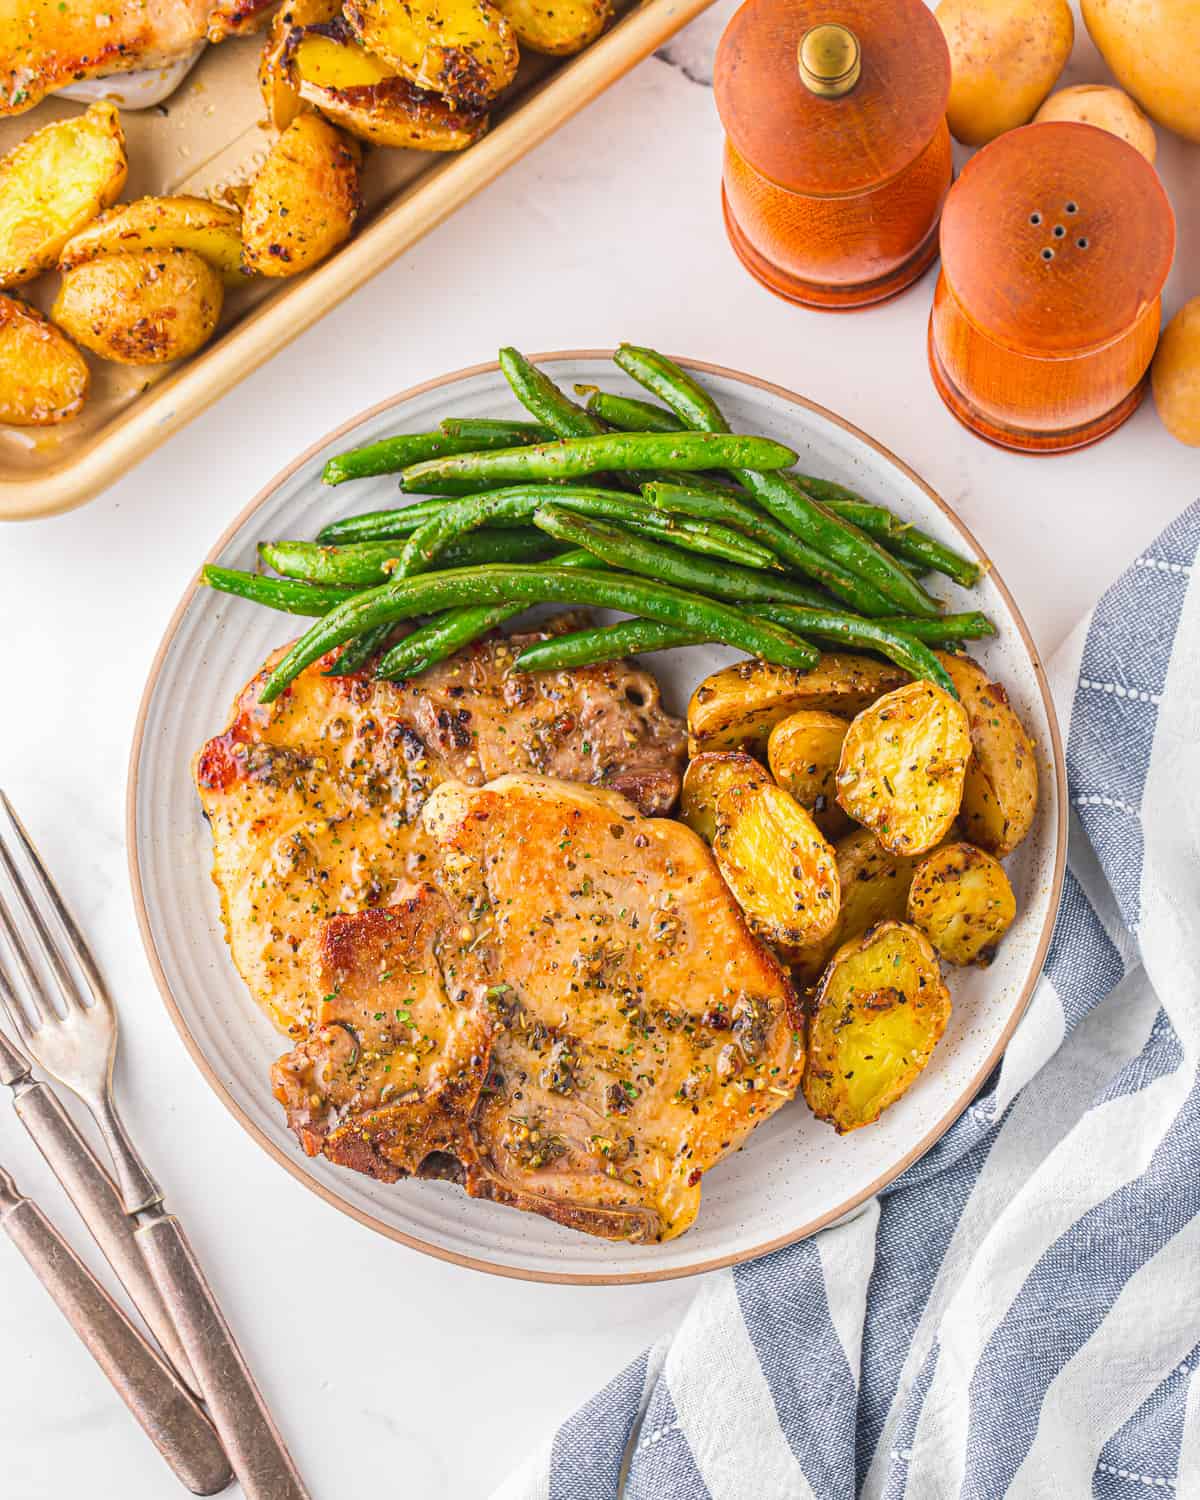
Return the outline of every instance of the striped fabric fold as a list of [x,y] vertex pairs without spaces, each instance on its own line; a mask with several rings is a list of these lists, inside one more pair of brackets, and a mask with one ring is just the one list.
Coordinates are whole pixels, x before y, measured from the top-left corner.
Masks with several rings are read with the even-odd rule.
[[1064,896],[1042,979],[1013,1043],[975,1102],[924,1158],[850,1220],[776,1254],[708,1277],[674,1338],[635,1361],[586,1405],[496,1493],[494,1500],[1083,1500],[1125,1500],[1157,1491],[1200,1500],[1200,580],[1200,502],[1195,503],[1133,563],[1057,655],[1050,676],[1066,733],[1071,829]]

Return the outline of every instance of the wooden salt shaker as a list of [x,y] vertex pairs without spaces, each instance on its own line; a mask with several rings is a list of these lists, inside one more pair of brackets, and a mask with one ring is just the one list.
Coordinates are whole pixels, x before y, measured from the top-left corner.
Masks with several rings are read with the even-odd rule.
[[1000,446],[1037,454],[1079,448],[1108,434],[1130,416],[1142,399],[1160,325],[1160,296],[1175,250],[1174,216],[1155,169],[1135,149],[1107,131],[1074,122],[1044,122],[1009,131],[984,148],[967,164],[946,202],[941,225],[941,266],[929,324],[928,357],[936,389],[953,414],[972,431]]
[[717,49],[714,82],[717,106],[726,134],[723,180],[725,223],[733,248],[751,273],[778,295],[809,306],[838,311],[866,306],[896,295],[920,276],[936,256],[938,216],[952,177],[951,145],[944,116],[950,88],[950,59],[941,29],[921,0],[747,0],[730,21]]

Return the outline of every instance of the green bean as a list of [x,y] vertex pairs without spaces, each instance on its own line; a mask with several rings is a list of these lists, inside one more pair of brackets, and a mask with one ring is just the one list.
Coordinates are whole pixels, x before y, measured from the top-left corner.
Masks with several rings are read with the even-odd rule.
[[753,604],[755,615],[841,645],[876,651],[891,660],[912,676],[933,682],[957,700],[958,694],[947,672],[927,645],[911,636],[871,621],[831,611],[799,607]]
[[662,433],[682,431],[685,425],[672,411],[640,399],[611,394],[592,386],[575,385],[576,394],[586,396],[586,410],[617,429],[624,431],[658,432]]
[[832,561],[797,537],[793,532],[756,507],[741,500],[730,490],[722,494],[696,490],[690,485],[654,483],[643,487],[643,494],[653,504],[669,512],[718,521],[739,527],[772,549],[774,553],[794,570],[821,584],[837,598],[857,611],[868,616],[887,615],[893,607],[877,589],[840,564]]
[[406,506],[389,508],[340,519],[325,526],[317,535],[317,541],[324,544],[352,543],[387,539],[405,535],[414,531],[446,503],[445,496],[412,503]]
[[509,430],[482,437],[452,436],[442,432],[397,435],[332,457],[326,463],[322,472],[323,482],[332,486],[351,480],[392,473],[419,462],[443,456],[461,454],[487,449],[507,449],[529,440],[512,434],[511,424]]
[[285,578],[273,578],[260,574],[225,568],[215,565],[205,565],[202,581],[214,589],[282,612],[311,617],[321,617],[356,594],[356,589],[301,582]]
[[725,600],[785,601],[814,607],[824,602],[813,590],[778,573],[750,569],[706,558],[701,558],[595,520],[588,519],[561,506],[548,504],[534,514],[534,524],[559,540],[592,551],[608,565],[692,591]]
[[[277,572],[296,580],[369,588],[397,575],[404,547],[399,542],[381,541],[332,546],[302,541],[288,540],[260,543],[258,551],[263,562]],[[509,562],[532,562],[550,555],[543,535],[529,528],[517,529],[480,529],[449,540],[442,553],[447,568]]]
[[458,493],[463,489],[546,480],[551,481],[605,471],[658,468],[674,472],[752,466],[759,471],[777,470],[795,461],[795,454],[783,445],[766,438],[719,433],[686,432],[675,434],[607,433],[526,447],[437,458],[410,466],[401,473],[401,488],[409,492]]
[[514,664],[514,669],[528,672],[546,670],[561,671],[632,655],[683,646],[703,643],[710,638],[689,630],[652,620],[633,618],[608,626],[590,628],[569,633],[526,646]]
[[348,676],[360,672],[384,644],[395,628],[392,624],[383,624],[353,639],[343,648],[334,662],[322,675],[331,676]]
[[550,440],[556,435],[550,428],[543,425],[519,420],[476,418],[448,418],[439,423],[439,430],[447,436],[469,438],[481,441],[481,446],[491,438],[509,434],[509,446],[518,446],[525,442],[542,442]]
[[929,645],[949,646],[959,641],[986,638],[996,634],[995,626],[985,614],[977,611],[948,614],[935,619],[922,619],[900,616],[876,619],[874,623],[882,627],[899,631]]
[[[758,463],[730,464],[736,478],[770,514],[809,545],[869,583],[896,607],[907,613],[931,617],[940,612],[937,602],[914,580],[905,567],[862,532],[817,504],[792,475],[764,472]],[[711,433],[729,433],[729,426],[715,402],[678,365],[654,351],[622,344],[615,357],[618,366],[669,404],[687,425]]]
[[[751,568],[782,570],[780,562],[774,553],[751,538],[720,525],[705,521],[653,512],[641,517],[621,517],[622,524],[636,532],[671,542],[684,549]],[[559,503],[573,510],[568,498]]]
[[567,603],[620,610],[709,633],[732,646],[784,666],[808,668],[819,658],[813,647],[767,621],[757,621],[731,606],[650,580],[588,568],[575,570],[546,565],[494,565],[429,574],[395,581],[355,595],[312,626],[272,671],[260,694],[260,702],[271,703],[299,673],[325,653],[377,625],[468,604]]
[[[833,498],[822,501],[828,510],[880,540],[884,546],[907,562],[928,568],[947,576],[965,588],[974,587],[982,571],[980,565],[947,547],[928,534],[907,524],[888,509],[856,496],[852,498]],[[801,481],[808,490],[812,482],[804,477]]]
[[500,368],[517,398],[526,409],[559,438],[580,438],[607,432],[605,424],[574,403],[541,371],[513,347],[504,347],[499,352]]

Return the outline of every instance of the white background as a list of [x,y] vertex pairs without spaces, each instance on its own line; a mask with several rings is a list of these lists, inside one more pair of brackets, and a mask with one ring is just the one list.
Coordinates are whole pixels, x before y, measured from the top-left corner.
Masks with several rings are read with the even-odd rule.
[[[49,859],[111,978],[125,1025],[118,1082],[129,1122],[187,1227],[317,1498],[452,1500],[484,1496],[538,1439],[680,1315],[693,1289],[683,1282],[631,1289],[571,1289],[511,1282],[458,1270],[376,1237],[304,1191],[245,1136],[195,1071],[167,1018],[141,952],[129,894],[123,834],[126,759],[139,696],[163,627],[201,558],[228,521],[274,473],[327,429],[404,386],[489,357],[509,341],[531,351],[638,341],[751,372],[803,392],[860,425],[916,468],[980,536],[1048,655],[1116,572],[1200,491],[1200,452],[1172,442],[1148,402],[1115,437],[1080,455],[1035,460],[1002,454],[965,434],[939,404],[925,369],[925,334],[933,273],[895,303],[850,317],[815,314],[779,302],[743,273],[726,244],[719,215],[720,135],[709,86],[712,47],[732,7],[723,2],[326,319],[87,509],[0,532],[0,625],[6,683],[0,777]],[[0,1493],[8,1500],[155,1500],[181,1493],[7,1241],[0,1240]],[[1200,151],[1160,132],[1160,167],[1179,216],[1180,244],[1166,311],[1200,292]],[[0,1104],[0,1158],[95,1264],[95,1255],[14,1117]],[[1083,34],[1065,82],[1102,80],[1105,72]]]

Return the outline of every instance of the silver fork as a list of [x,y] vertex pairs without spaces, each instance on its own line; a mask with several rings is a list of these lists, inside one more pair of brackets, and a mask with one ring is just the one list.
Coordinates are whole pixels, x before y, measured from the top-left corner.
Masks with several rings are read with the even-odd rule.
[[117,1039],[117,1017],[113,1002],[88,945],[59,895],[37,851],[3,791],[0,800],[45,903],[50,907],[93,1000],[88,1005],[0,829],[0,858],[22,913],[61,995],[62,1013],[50,1002],[14,915],[0,894],[0,923],[25,983],[25,1005],[10,1003],[11,980],[0,995],[31,1056],[44,1068],[77,1094],[93,1115],[112,1156],[124,1209],[138,1224],[135,1237],[182,1342],[219,1435],[248,1500],[311,1500],[178,1221],[164,1210],[161,1191],[133,1145],[117,1111],[111,1090]]

